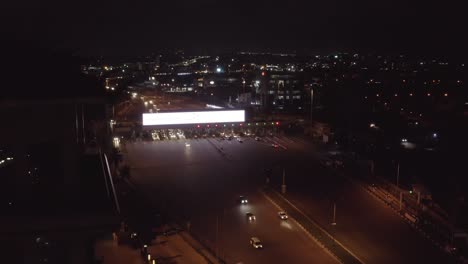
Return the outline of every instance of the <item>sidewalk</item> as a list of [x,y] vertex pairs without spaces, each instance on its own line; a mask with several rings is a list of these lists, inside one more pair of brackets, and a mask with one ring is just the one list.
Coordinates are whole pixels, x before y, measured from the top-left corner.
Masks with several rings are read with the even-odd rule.
[[[153,241],[152,245],[148,247],[148,253],[159,263],[210,264],[208,263],[213,263],[207,260],[201,255],[184,239],[182,234],[177,234],[168,237],[162,236]],[[127,245],[118,245],[116,241],[111,238],[113,237],[109,237],[97,241],[95,245],[95,254],[97,259],[103,258],[103,264],[139,264],[148,263],[145,258],[141,256],[140,249],[135,249]]]
[[[153,240],[151,244],[148,248],[148,253],[155,257],[158,263],[206,263],[215,264],[219,263],[213,255],[205,246],[201,244],[189,233],[184,230],[174,235],[168,236],[157,236],[156,240]],[[138,191],[138,187],[128,178],[122,178],[117,185],[118,193],[125,193],[125,197],[120,197],[128,203],[122,203],[123,212],[130,216],[136,212],[148,210],[153,207],[146,196]],[[119,167],[120,168],[124,165],[129,165],[131,168],[131,159],[129,159],[126,145],[122,143],[122,160]],[[144,263],[140,253],[140,249],[133,249],[127,246],[117,246],[117,241],[114,245],[121,249],[128,255],[132,254],[126,251],[132,250],[135,251],[140,262],[131,262],[132,263]],[[107,241],[107,248],[105,242],[101,248],[109,250],[112,249]],[[176,226],[174,222],[166,224],[173,227]],[[108,262],[111,263],[131,263],[125,262]],[[137,204],[140,206],[135,206]]]

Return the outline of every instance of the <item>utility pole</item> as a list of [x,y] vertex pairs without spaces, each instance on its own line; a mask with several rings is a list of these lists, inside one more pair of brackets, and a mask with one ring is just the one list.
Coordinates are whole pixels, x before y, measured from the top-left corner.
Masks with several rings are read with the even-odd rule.
[[311,102],[310,113],[310,119],[312,123],[313,120],[313,100],[314,92],[312,88],[311,89],[311,100],[310,104]]
[[399,207],[400,212],[402,209],[403,196],[403,192],[400,191],[400,194]]
[[84,109],[84,104],[82,104],[81,112],[82,118],[82,124],[83,140],[83,144],[86,144],[86,137],[85,124]]
[[397,168],[396,186],[399,188],[399,184],[400,170],[400,161],[398,161]]
[[283,176],[281,189],[283,195],[284,194],[286,193],[285,175],[285,170],[283,167]]
[[75,121],[76,135],[76,139],[78,145],[79,142],[79,129],[78,114],[78,110],[77,103],[75,103]]
[[336,202],[334,202],[333,207],[333,220],[331,224],[331,225],[335,226],[336,224]]
[[219,231],[219,217],[217,214],[216,219],[216,258],[218,262],[219,260],[219,233],[218,235]]

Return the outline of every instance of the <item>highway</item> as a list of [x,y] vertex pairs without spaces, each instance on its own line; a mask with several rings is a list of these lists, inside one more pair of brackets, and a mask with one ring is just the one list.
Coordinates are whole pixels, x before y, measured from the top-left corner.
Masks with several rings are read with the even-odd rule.
[[[229,263],[276,263],[278,259],[287,259],[293,263],[339,263],[318,245],[292,220],[280,220],[277,214],[279,210],[257,191],[262,179],[262,168],[249,163],[241,166],[228,157],[222,156],[216,148],[206,139],[190,140],[191,147],[185,147],[186,140],[154,142],[139,142],[127,144],[128,158],[132,168],[132,181],[156,204],[190,223],[190,229],[217,254]],[[259,148],[255,142],[245,144],[234,141],[225,141],[225,146],[242,149],[246,147]],[[248,243],[251,236],[259,236],[265,248],[257,251]],[[273,157],[280,154],[267,145],[262,145],[260,152]],[[245,195],[249,200],[248,205],[241,205],[238,201],[239,195]],[[247,212],[255,213],[256,221],[249,222],[246,217]]]
[[[272,168],[271,185],[280,187],[283,169],[286,173],[287,197],[345,246],[366,263],[451,263],[447,256],[419,234],[380,201],[371,196],[358,186],[322,167],[316,159],[320,156],[312,144],[301,138],[278,137],[258,142],[246,137],[243,143],[217,139],[182,140],[128,143],[126,149],[128,161],[132,168],[132,180],[155,204],[190,224],[191,230],[220,256],[227,259],[229,263],[277,263],[277,259],[286,259],[292,263],[337,263],[337,261],[310,239],[293,221],[283,222],[276,216],[278,210],[258,193],[258,189],[265,183],[264,169]],[[254,250],[249,244],[249,237],[258,236],[265,245],[265,250]],[[245,215],[248,210],[258,215],[256,223],[247,223]],[[246,195],[252,202],[242,207],[237,201],[238,195]],[[331,226],[333,202],[337,205],[336,226]],[[279,144],[278,148],[271,147],[271,141]],[[190,142],[190,147],[185,146],[184,142]]]
[[[381,202],[367,193],[359,186],[325,168],[316,162],[317,154],[314,150],[314,146],[306,141],[300,143],[304,148],[301,153],[290,160],[284,162],[287,173],[287,183],[289,191],[286,197],[311,217],[366,263],[452,263],[451,259],[439,249],[434,246],[426,239]],[[276,177],[272,177],[272,184],[280,185],[281,171],[276,171]],[[336,203],[336,226],[331,225],[333,214],[333,203]]]

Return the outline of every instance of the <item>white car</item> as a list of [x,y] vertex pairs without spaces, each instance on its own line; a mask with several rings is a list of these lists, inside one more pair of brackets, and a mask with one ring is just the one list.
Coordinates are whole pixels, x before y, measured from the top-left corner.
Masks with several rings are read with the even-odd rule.
[[278,216],[281,218],[279,219],[286,220],[288,219],[288,216],[285,212],[281,211],[282,212],[278,212]]
[[185,145],[186,147],[190,147],[191,146],[190,143],[186,142]]
[[242,204],[247,204],[248,202],[247,198],[243,196],[240,196],[239,198],[239,202]]
[[263,248],[263,246],[260,240],[258,240],[260,239],[256,237],[253,237],[250,239],[250,243],[254,248],[259,249]]
[[255,215],[252,213],[251,212],[247,212],[246,215],[247,219],[250,221],[255,221],[256,219]]

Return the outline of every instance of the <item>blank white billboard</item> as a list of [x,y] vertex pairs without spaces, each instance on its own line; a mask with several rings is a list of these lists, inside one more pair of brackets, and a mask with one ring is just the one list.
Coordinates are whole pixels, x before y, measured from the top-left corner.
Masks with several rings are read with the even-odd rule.
[[245,110],[226,110],[224,111],[209,111],[187,112],[156,113],[143,113],[143,126],[166,125],[198,124],[217,123],[240,122],[245,122]]

